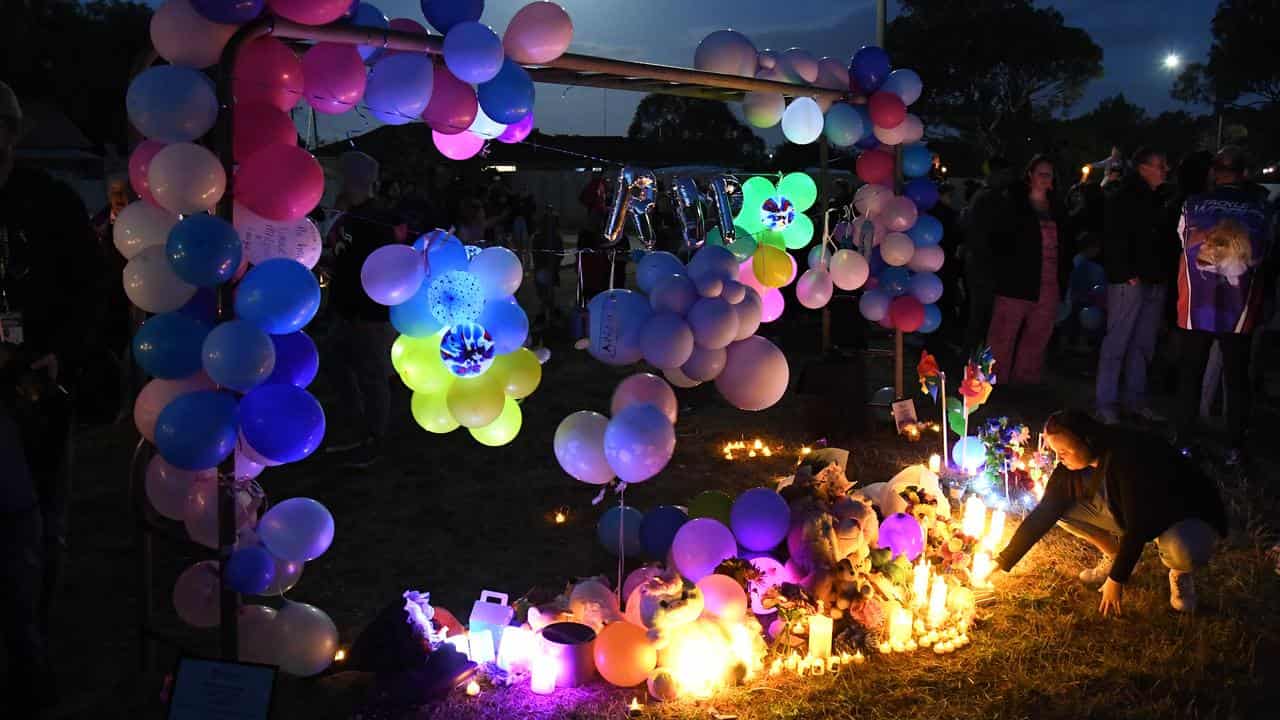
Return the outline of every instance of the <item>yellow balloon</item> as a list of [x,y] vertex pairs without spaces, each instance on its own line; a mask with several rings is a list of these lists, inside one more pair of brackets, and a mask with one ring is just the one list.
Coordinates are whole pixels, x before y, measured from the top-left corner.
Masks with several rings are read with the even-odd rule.
[[447,388],[446,400],[449,411],[461,424],[469,428],[481,428],[494,422],[503,411],[505,396],[502,385],[489,373],[476,377],[458,378]]
[[445,367],[440,356],[440,336],[418,339],[410,338],[400,361],[401,368],[399,372],[403,381],[408,387],[416,392],[431,394],[437,394],[447,391],[456,377]]
[[522,399],[533,393],[540,383],[542,375],[541,365],[532,351],[523,347],[512,352],[497,357],[488,372],[494,375],[504,387],[504,392],[509,396],[516,399]]
[[411,412],[416,422],[424,429],[433,433],[442,434],[450,432],[458,428],[460,424],[449,411],[444,393],[426,393],[416,392],[412,394],[411,405]]
[[510,443],[518,434],[522,425],[522,413],[519,403],[510,397],[505,397],[502,411],[498,418],[488,425],[481,427],[468,428],[470,433],[481,444],[492,447],[498,447]]
[[786,284],[791,274],[791,263],[786,252],[776,247],[766,244],[760,244],[753,256],[753,271],[757,279],[762,285],[772,288],[779,288]]
[[405,354],[409,352],[409,345],[412,340],[409,336],[398,335],[392,346],[390,354],[393,367],[397,373],[404,373],[402,362]]

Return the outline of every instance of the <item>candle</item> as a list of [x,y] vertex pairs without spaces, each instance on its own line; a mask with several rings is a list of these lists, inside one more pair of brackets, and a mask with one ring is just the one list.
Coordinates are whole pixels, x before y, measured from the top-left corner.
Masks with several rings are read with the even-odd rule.
[[797,652],[793,651],[787,658],[785,664],[785,668],[789,671],[795,671],[798,666],[800,658]]
[[856,664],[862,664],[865,662],[865,658],[862,654],[860,650],[857,650],[853,657],[853,662]]
[[474,697],[480,694],[480,686],[473,678],[467,685],[465,689],[466,695]]
[[891,648],[890,644],[887,642],[883,642],[878,645],[878,651],[882,654],[886,654],[890,652]]
[[993,562],[991,556],[985,552],[979,552],[974,556],[971,575],[974,585],[978,587],[985,587],[989,585],[988,578],[993,569]]
[[640,717],[642,712],[642,708],[637,698],[633,697],[628,707],[628,717]]
[[808,662],[810,675],[823,675],[826,671],[826,661],[822,658],[815,657],[810,659],[809,664]]
[[345,649],[341,648],[335,652],[334,658],[334,662],[343,662],[346,658],[346,654]]
[[541,655],[534,658],[531,663],[531,673],[530,688],[533,693],[543,695],[549,695],[555,690],[558,673],[558,665],[555,657]]
[[929,597],[928,620],[930,626],[935,627],[941,624],[946,618],[947,585],[943,577],[939,576],[934,578]]
[[976,495],[972,495],[965,501],[962,523],[962,534],[975,539],[981,538],[985,524],[986,507],[981,499]]
[[492,637],[492,631],[485,629],[469,633],[470,647],[472,652],[470,659],[479,664],[490,662],[494,662],[495,658],[494,653],[494,645]]
[[497,659],[498,667],[509,671],[514,667],[526,665],[533,648],[535,637],[530,629],[522,627],[507,627],[503,633]]
[[838,672],[841,664],[841,658],[833,656],[827,659],[827,672],[834,674]]
[[466,633],[446,638],[446,643],[450,644],[461,654],[469,658],[470,654],[469,641]]
[[809,656],[815,658],[826,658],[830,656],[832,643],[833,619],[824,615],[814,614],[809,616]]
[[771,665],[769,673],[771,675],[779,675],[783,668],[783,664],[781,658],[776,658]]
[[928,464],[929,469],[932,473],[937,474],[941,471],[941,457],[937,454],[932,454],[929,459]]
[[989,526],[983,544],[984,547],[990,550],[994,550],[1003,539],[1003,535],[1005,520],[1005,512],[1001,510],[994,510],[991,515]]
[[896,602],[891,602],[889,612],[889,639],[892,644],[904,644],[912,635],[912,613]]
[[912,605],[917,608],[923,605],[927,596],[930,573],[930,568],[923,558],[915,565],[914,570],[912,588]]

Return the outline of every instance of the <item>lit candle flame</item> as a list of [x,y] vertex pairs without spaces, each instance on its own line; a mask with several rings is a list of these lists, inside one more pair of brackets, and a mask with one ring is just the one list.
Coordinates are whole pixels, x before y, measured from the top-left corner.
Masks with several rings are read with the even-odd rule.
[[562,511],[557,511],[554,516],[554,522],[557,524],[563,524],[566,522],[567,518],[566,514]]
[[341,649],[337,650],[333,658],[335,662],[343,662],[346,658],[346,654],[345,649]]
[[467,685],[465,691],[467,695],[473,697],[479,695],[480,691],[480,687],[476,680],[472,679]]
[[928,466],[930,471],[935,474],[939,474],[941,467],[941,457],[937,454],[932,454],[929,459]]
[[633,697],[628,707],[629,711],[633,713],[637,713],[641,710],[641,706],[639,703],[637,698]]

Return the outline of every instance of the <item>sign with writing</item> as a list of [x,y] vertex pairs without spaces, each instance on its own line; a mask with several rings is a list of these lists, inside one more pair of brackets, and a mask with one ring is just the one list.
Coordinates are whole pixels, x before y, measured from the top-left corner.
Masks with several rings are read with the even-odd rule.
[[168,720],[266,720],[270,713],[277,670],[274,666],[184,657],[179,660],[175,674],[169,707]]
[[897,431],[902,434],[904,426],[917,423],[917,417],[913,399],[910,398],[897,401],[891,404],[892,413]]

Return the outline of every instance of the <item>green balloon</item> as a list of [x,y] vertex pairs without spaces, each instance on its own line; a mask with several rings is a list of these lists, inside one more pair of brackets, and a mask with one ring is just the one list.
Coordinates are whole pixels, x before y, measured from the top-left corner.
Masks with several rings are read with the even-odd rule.
[[773,231],[769,230],[762,230],[756,237],[758,245],[768,245],[781,250],[786,250],[787,246],[784,232]]
[[705,517],[715,519],[723,523],[726,527],[730,527],[730,516],[733,503],[733,499],[727,494],[721,491],[709,490],[698,494],[690,503],[688,509],[688,515],[690,519]]
[[804,172],[794,172],[783,177],[778,184],[778,194],[788,199],[798,212],[803,212],[813,206],[817,198],[817,187],[813,180]]
[[959,398],[953,397],[947,397],[947,414],[948,424],[952,431],[961,436],[965,435],[965,416],[963,404]]
[[719,227],[712,227],[706,234],[706,243],[710,245],[723,246],[724,244],[722,236]]
[[[753,256],[758,246],[756,238],[747,230],[739,225],[735,225],[734,229],[735,233],[735,238],[733,242],[729,244],[728,249],[733,252],[740,262],[744,261],[748,258]],[[714,230],[718,233],[718,228]]]
[[786,227],[782,234],[785,245],[787,249],[797,250],[805,248],[812,240],[814,232],[814,226],[811,220],[801,212],[797,212],[794,221]]

